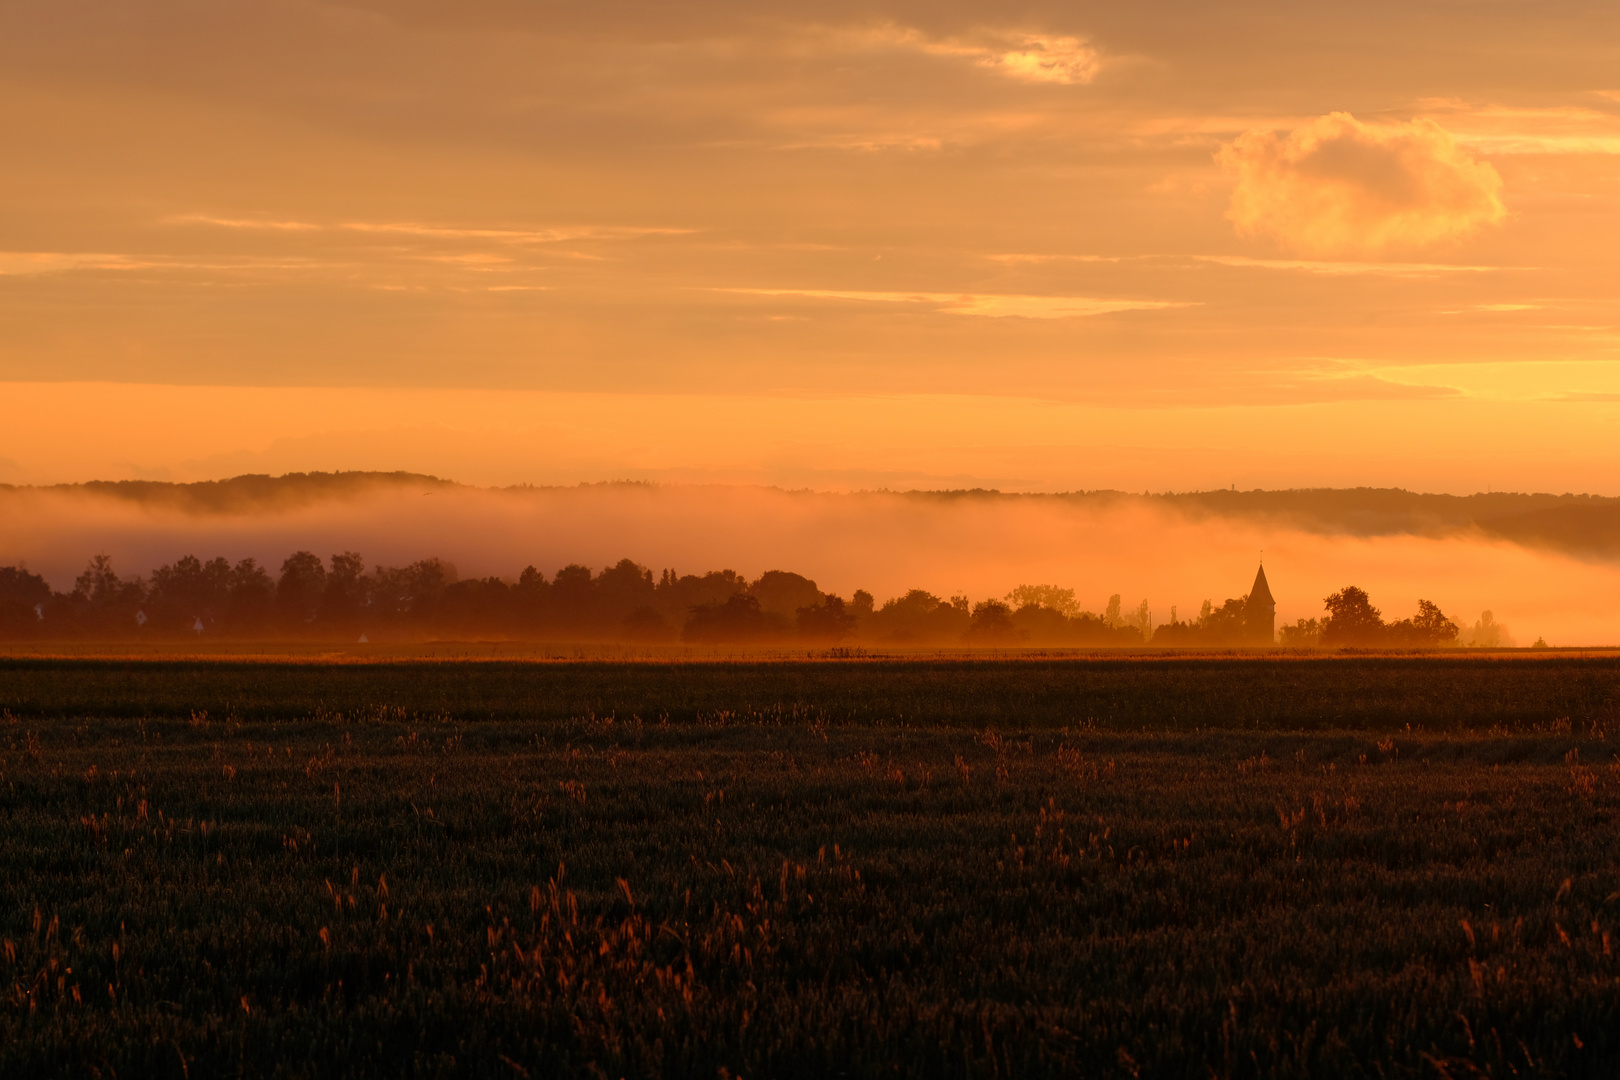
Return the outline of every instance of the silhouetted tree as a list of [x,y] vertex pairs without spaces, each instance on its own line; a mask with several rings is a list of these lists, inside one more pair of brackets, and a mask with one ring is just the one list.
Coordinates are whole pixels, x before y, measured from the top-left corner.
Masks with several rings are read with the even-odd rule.
[[93,557],[85,571],[76,579],[72,599],[72,608],[81,628],[90,632],[120,637],[140,632],[144,616],[145,584],[140,577],[127,581],[120,578],[113,568],[109,557],[104,554]]
[[848,638],[857,628],[857,615],[837,595],[828,595],[819,603],[799,607],[795,613],[795,619],[798,636],[804,641],[825,644],[835,644]]
[[786,629],[786,620],[779,615],[763,612],[756,597],[739,592],[722,603],[701,604],[691,610],[682,632],[683,640],[695,643],[739,643],[776,640],[782,637]]
[[822,595],[813,581],[796,573],[778,570],[772,570],[764,573],[759,579],[749,586],[749,593],[759,600],[761,609],[767,613],[780,615],[792,619],[800,608],[812,608],[821,603]]
[[1149,640],[1152,632],[1152,616],[1148,601],[1144,598],[1138,606],[1125,621],[1126,625],[1131,627],[1137,631],[1143,641]]
[[230,573],[225,611],[225,628],[233,633],[250,633],[264,631],[270,622],[275,596],[275,586],[268,574],[253,558],[245,558],[237,563]]
[[632,612],[644,607],[652,607],[656,599],[656,590],[651,571],[627,558],[601,572],[595,580],[596,602],[596,616],[589,627],[611,638]]
[[1058,609],[1044,604],[1031,602],[1023,604],[1012,611],[1008,619],[1024,640],[1034,643],[1055,645],[1069,643],[1073,628],[1071,619]]
[[1437,605],[1427,600],[1419,599],[1419,612],[1413,619],[1414,626],[1427,637],[1438,643],[1455,642],[1459,632],[1459,626],[1446,616]]
[[723,604],[733,596],[747,591],[748,582],[731,569],[708,572],[701,576],[691,575],[679,576],[672,570],[665,571],[656,589],[656,600],[654,606],[670,618],[683,621],[693,608],[709,604]]
[[1328,614],[1322,632],[1321,643],[1325,646],[1369,646],[1384,643],[1384,626],[1379,609],[1372,606],[1367,592],[1355,586],[1348,586],[1323,600]]
[[1018,585],[1004,599],[1014,611],[1027,607],[1047,608],[1067,617],[1072,617],[1081,613],[1081,608],[1075,598],[1075,590],[1061,588],[1055,585]]
[[1205,642],[1197,624],[1191,621],[1181,621],[1173,616],[1171,620],[1156,627],[1149,644],[1158,647],[1186,648],[1203,646]]
[[1465,643],[1474,647],[1487,648],[1510,647],[1514,645],[1514,640],[1509,630],[1504,624],[1497,622],[1492,611],[1486,610],[1467,632]]
[[442,630],[460,635],[483,636],[508,632],[516,625],[516,596],[514,588],[497,577],[459,580],[444,586],[439,595],[436,625]]
[[93,557],[88,565],[75,581],[74,596],[92,605],[101,605],[115,602],[122,597],[125,584],[113,569],[109,555],[102,554]]
[[1228,598],[1220,608],[1214,608],[1206,601],[1200,616],[1198,625],[1206,644],[1220,646],[1236,645],[1245,642],[1248,635],[1247,618],[1248,596]]
[[1087,646],[1122,647],[1140,645],[1143,639],[1135,627],[1127,625],[1110,626],[1098,615],[1078,610],[1077,604],[1072,615],[1066,615],[1061,610],[1037,603],[1027,603],[1010,614],[1010,622],[1020,636],[1019,640],[1034,645],[1077,647]]
[[276,588],[276,605],[279,618],[283,625],[291,629],[302,628],[313,622],[318,615],[325,585],[326,572],[321,560],[310,551],[298,551],[284,560]]
[[530,565],[523,570],[513,591],[514,618],[519,629],[531,631],[542,627],[550,600],[550,585],[539,570]]
[[595,613],[594,581],[589,567],[578,564],[570,564],[557,571],[550,588],[546,622],[549,629],[576,633],[590,624]]
[[219,614],[225,609],[228,599],[231,569],[225,558],[216,558],[206,563],[189,554],[169,565],[153,570],[147,601],[149,625],[154,633],[171,633],[183,631],[216,630]]
[[870,619],[871,630],[881,639],[901,643],[954,643],[960,641],[970,622],[971,612],[966,600],[947,602],[922,589],[913,589],[901,597],[888,600]]
[[974,605],[964,637],[968,643],[976,645],[1004,646],[1017,643],[1021,636],[1011,617],[1012,613],[1007,604],[996,600],[986,600]]
[[1248,596],[1228,599],[1218,609],[1206,598],[1195,621],[1181,621],[1174,619],[1154,629],[1150,641],[1157,646],[1205,648],[1224,648],[1250,643],[1248,623]]
[[387,568],[378,566],[371,576],[371,600],[367,616],[385,623],[428,622],[436,615],[443,590],[458,579],[453,565],[436,558],[430,558],[403,567]]
[[42,633],[46,606],[51,601],[51,589],[43,578],[20,567],[0,567],[0,634],[7,637],[32,636]]
[[318,617],[322,624],[333,629],[352,629],[361,621],[369,601],[364,559],[359,553],[351,551],[332,555],[323,588]]
[[677,637],[675,630],[661,613],[650,606],[641,606],[625,616],[621,629],[625,640],[644,643],[660,643],[672,641]]
[[1308,619],[1300,618],[1293,626],[1285,625],[1279,629],[1279,641],[1282,646],[1295,648],[1314,648],[1321,644],[1323,624],[1315,618]]
[[1459,632],[1457,624],[1445,616],[1438,606],[1430,601],[1420,599],[1418,612],[1414,617],[1394,622],[1385,628],[1386,641],[1392,645],[1425,648],[1443,647],[1456,644]]

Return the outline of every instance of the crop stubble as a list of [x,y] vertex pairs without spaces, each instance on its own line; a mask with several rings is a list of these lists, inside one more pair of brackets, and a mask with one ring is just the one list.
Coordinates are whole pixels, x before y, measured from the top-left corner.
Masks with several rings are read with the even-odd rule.
[[1161,664],[377,665],[0,662],[0,1075],[640,1075],[1605,1076],[1620,1064],[1620,871],[1615,823],[1620,767],[1608,740],[1620,667],[1608,660],[1510,661],[1359,660]]

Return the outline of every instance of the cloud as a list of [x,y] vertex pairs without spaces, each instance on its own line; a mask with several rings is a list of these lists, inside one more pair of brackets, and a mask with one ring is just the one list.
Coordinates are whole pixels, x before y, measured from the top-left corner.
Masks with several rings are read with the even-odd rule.
[[1418,247],[1464,235],[1505,218],[1500,177],[1490,164],[1473,160],[1447,131],[1429,119],[1374,125],[1362,123],[1349,114],[1336,111],[1281,136],[1272,131],[1250,131],[1221,147],[1216,160],[1238,179],[1227,215],[1241,236],[1270,235],[1289,248],[1319,255],[1375,252],[1398,247]]
[[[1454,273],[1487,273],[1505,269],[1499,266],[1409,262],[1365,262],[1338,260],[1272,259],[1230,255],[1160,255],[1108,256],[1091,254],[1033,253],[985,254],[985,260],[1009,265],[1040,264],[1063,262],[1096,263],[1191,261],[1238,268],[1296,272],[1335,276],[1356,276],[1371,275],[1401,277],[1431,277]],[[1520,270],[1533,268],[1513,267]]]
[[0,276],[33,276],[81,271],[227,271],[274,269],[283,270],[306,270],[315,265],[310,260],[241,258],[202,262],[175,256],[95,253],[41,252],[14,252],[0,251]]
[[1588,392],[1568,392],[1546,395],[1541,400],[1560,402],[1591,403],[1620,403],[1620,393]]
[[1493,266],[1402,262],[1372,262],[1271,259],[1264,259],[1239,256],[1216,256],[1198,255],[1190,257],[1196,260],[1232,267],[1290,271],[1337,276],[1362,275],[1376,275],[1402,277],[1431,277],[1446,273],[1484,273],[1501,269]]
[[1380,401],[1433,400],[1461,397],[1461,391],[1454,387],[1402,382],[1371,374],[1326,375],[1305,375],[1292,384],[1282,383],[1277,388],[1285,394],[1291,392],[1305,400],[1338,401]]
[[1609,111],[1574,105],[1546,107],[1512,107],[1497,105],[1477,105],[1454,99],[1428,99],[1418,103],[1420,108],[1443,119],[1447,130],[1462,144],[1477,152],[1499,155],[1565,155],[1620,154],[1620,117]]
[[318,231],[322,227],[313,223],[296,220],[272,219],[263,217],[233,218],[201,214],[186,214],[169,217],[167,221],[178,224],[195,224],[234,229],[298,232]]
[[1182,302],[1133,300],[1081,297],[1039,296],[993,294],[971,294],[945,298],[940,310],[946,313],[995,317],[1056,318],[1080,317],[1125,311],[1152,310],[1193,305]]
[[134,265],[134,261],[125,256],[108,254],[50,252],[0,252],[0,276],[29,276],[81,269],[122,269]]
[[1007,76],[1021,81],[1063,84],[1088,84],[1094,79],[1100,67],[1100,57],[1097,51],[1082,39],[1062,36],[1026,36],[1001,52],[993,48],[981,52],[976,61],[979,65],[992,68]]
[[687,235],[697,231],[691,228],[623,226],[570,226],[536,229],[459,227],[415,222],[382,222],[350,221],[328,226],[303,221],[260,218],[230,218],[198,214],[175,215],[165,220],[177,224],[194,224],[239,230],[311,232],[333,229],[360,233],[398,235],[450,240],[490,240],[515,243],[547,244],[581,240],[624,240],[660,236]]
[[1024,31],[984,30],[963,37],[933,38],[907,27],[888,24],[864,36],[877,43],[911,49],[930,55],[961,58],[1017,81],[1065,85],[1083,85],[1092,82],[1102,66],[1102,54],[1087,40],[1081,37]]
[[984,257],[989,261],[1013,265],[1020,264],[1039,264],[1055,262],[1121,262],[1126,257],[1087,254],[1041,253],[1005,253],[1001,254],[989,254]]
[[1190,306],[1183,302],[1076,297],[992,294],[751,288],[722,288],[715,291],[761,296],[798,297],[811,299],[928,305],[945,314],[1049,319],[1091,316],[1115,312]]
[[352,232],[404,235],[440,239],[471,239],[544,244],[580,240],[620,240],[655,236],[686,235],[697,230],[671,227],[587,226],[562,227],[534,230],[454,227],[406,222],[345,222],[337,227]]

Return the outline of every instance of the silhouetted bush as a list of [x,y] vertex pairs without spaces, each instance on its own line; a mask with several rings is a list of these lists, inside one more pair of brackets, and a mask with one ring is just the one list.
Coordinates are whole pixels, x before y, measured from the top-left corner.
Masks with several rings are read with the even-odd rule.
[[687,642],[712,644],[768,641],[783,638],[787,628],[786,620],[779,615],[762,611],[758,598],[747,594],[735,594],[723,603],[706,603],[693,608],[687,619],[682,636]]
[[633,642],[660,643],[672,641],[677,637],[675,630],[664,616],[650,606],[643,606],[627,615],[622,626],[624,639]]
[[51,591],[47,582],[40,576],[18,567],[2,567],[0,571],[0,632],[12,636],[25,636],[34,634],[44,619],[43,607],[51,598]]
[[1006,646],[1018,643],[1025,636],[1013,623],[1009,606],[997,600],[987,600],[974,605],[964,639],[970,643],[977,645]]
[[798,608],[795,614],[796,629],[800,638],[808,642],[823,644],[835,644],[846,639],[854,633],[858,624],[858,615],[839,597],[829,594],[819,603]]

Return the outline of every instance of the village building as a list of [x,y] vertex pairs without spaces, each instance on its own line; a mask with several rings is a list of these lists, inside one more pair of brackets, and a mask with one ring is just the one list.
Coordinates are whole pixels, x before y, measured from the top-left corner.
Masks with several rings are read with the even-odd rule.
[[1269,587],[1262,562],[1246,601],[1244,619],[1247,643],[1257,645],[1273,645],[1276,639],[1276,604]]

